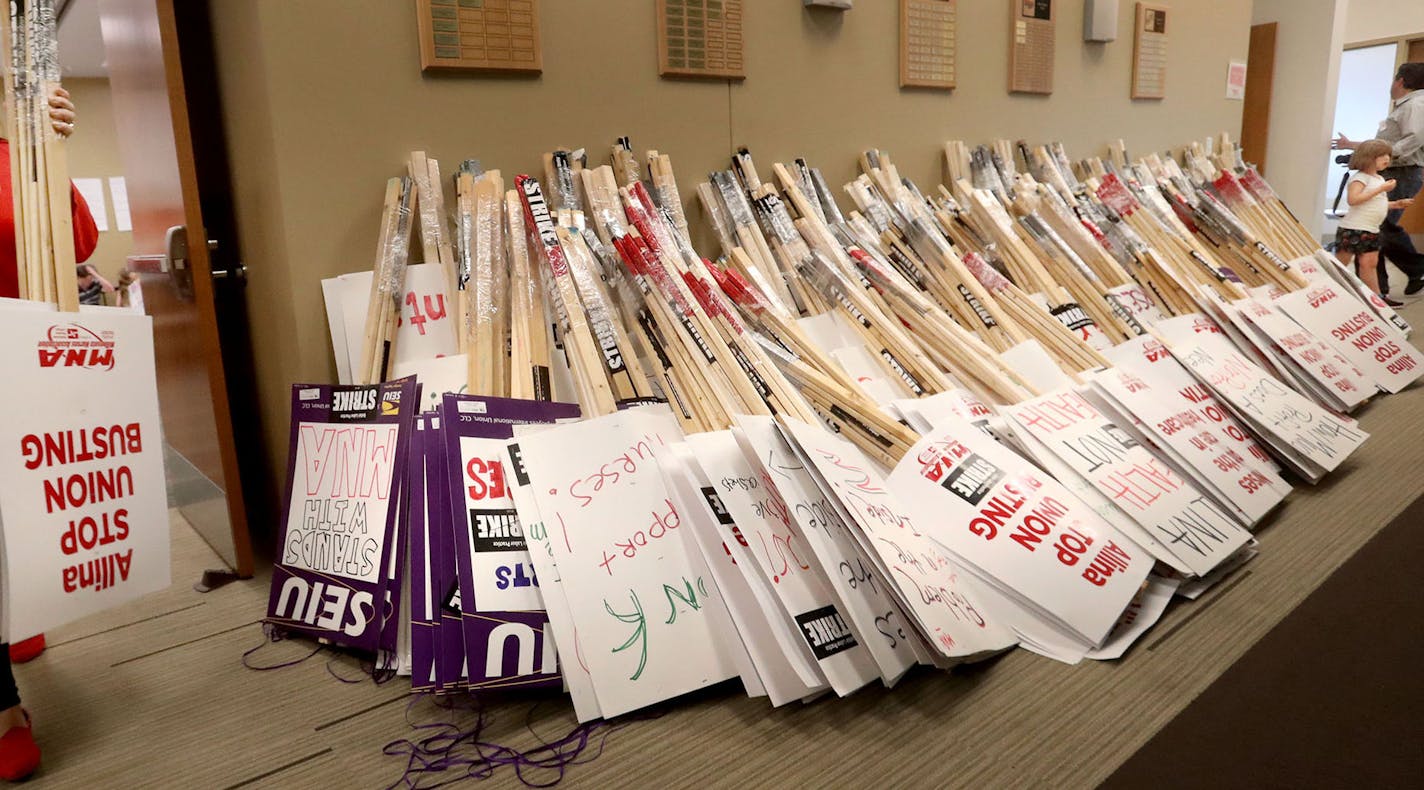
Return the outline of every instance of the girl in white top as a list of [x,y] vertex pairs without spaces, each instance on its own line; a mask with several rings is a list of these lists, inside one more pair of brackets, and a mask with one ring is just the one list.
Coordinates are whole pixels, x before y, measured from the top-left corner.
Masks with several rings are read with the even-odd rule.
[[[1362,142],[1354,151],[1349,166],[1355,172],[1348,181],[1346,198],[1349,208],[1345,217],[1341,219],[1338,227],[1336,257],[1345,265],[1350,265],[1353,257],[1360,279],[1376,292],[1380,292],[1377,269],[1380,246],[1380,227],[1390,209],[1405,208],[1412,203],[1412,198],[1390,201],[1385,195],[1397,185],[1394,179],[1386,180],[1378,173],[1389,166],[1391,159],[1391,144],[1378,139]],[[1398,302],[1385,298],[1393,306],[1403,306]]]

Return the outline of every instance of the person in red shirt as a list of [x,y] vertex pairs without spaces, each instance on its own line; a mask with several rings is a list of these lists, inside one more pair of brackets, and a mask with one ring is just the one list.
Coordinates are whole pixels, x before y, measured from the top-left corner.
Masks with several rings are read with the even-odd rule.
[[[10,166],[9,141],[0,138],[0,191],[4,192],[0,200],[0,297],[18,297],[18,265],[15,240],[14,207]],[[91,256],[98,243],[99,231],[88,206],[80,193],[71,185],[71,199],[76,263],[83,262]],[[50,114],[55,131],[67,138],[74,128],[75,109],[67,91],[56,87],[50,99]]]
[[[10,660],[22,662],[33,659],[44,649],[43,634],[10,646],[0,644],[0,738],[0,778],[14,782],[27,777],[38,767],[41,755],[32,733],[28,715],[21,706]],[[15,242],[14,210],[8,141],[0,139],[0,228],[0,297],[18,297],[18,263]],[[76,262],[84,261],[91,256],[98,242],[98,230],[89,208],[80,193],[70,185]],[[67,91],[56,87],[49,100],[51,123],[56,133],[68,138],[75,128],[75,108]]]

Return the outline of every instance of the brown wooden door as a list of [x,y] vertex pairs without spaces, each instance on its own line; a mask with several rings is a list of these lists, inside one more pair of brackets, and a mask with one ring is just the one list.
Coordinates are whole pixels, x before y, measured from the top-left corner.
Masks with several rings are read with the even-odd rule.
[[1424,62],[1424,38],[1409,41],[1406,56],[1406,62]]
[[1243,102],[1242,127],[1240,137],[1243,157],[1247,162],[1256,164],[1262,174],[1266,174],[1268,137],[1270,125],[1270,110],[1273,82],[1277,23],[1269,23],[1251,26],[1249,42],[1247,76]]
[[[187,520],[241,577],[253,574],[253,559],[235,446],[215,300],[215,289],[199,192],[173,0],[98,0],[114,112],[132,216],[134,253],[129,267],[139,273],[147,312],[153,317],[159,396],[165,439],[171,450],[167,458],[171,495]],[[170,256],[170,228],[186,228],[187,256]]]

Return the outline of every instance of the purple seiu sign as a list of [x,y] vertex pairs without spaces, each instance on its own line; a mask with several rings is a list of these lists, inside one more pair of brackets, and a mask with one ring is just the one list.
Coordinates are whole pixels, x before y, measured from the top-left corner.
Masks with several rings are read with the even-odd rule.
[[291,434],[284,513],[266,620],[283,629],[372,653],[377,652],[386,613],[391,611],[391,597],[387,595],[401,511],[398,506],[418,396],[414,378],[370,386],[297,385],[293,387]]
[[544,606],[510,490],[513,482],[504,476],[505,443],[513,436],[513,425],[551,422],[579,417],[577,405],[447,394],[442,404],[450,511],[463,610],[461,614],[470,688],[559,688],[562,684]]

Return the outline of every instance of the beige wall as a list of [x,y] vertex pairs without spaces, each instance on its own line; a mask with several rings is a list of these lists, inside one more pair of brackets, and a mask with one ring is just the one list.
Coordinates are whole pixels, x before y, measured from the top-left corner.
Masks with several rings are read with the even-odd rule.
[[[1133,3],[1124,0],[1118,41],[1106,45],[1081,43],[1082,0],[1060,0],[1054,96],[1024,97],[1007,95],[1008,3],[988,0],[960,1],[959,89],[951,94],[898,89],[896,2],[863,0],[850,12],[805,11],[795,0],[749,1],[745,83],[670,81],[657,78],[653,4],[647,0],[547,0],[542,5],[544,73],[541,77],[421,76],[412,3],[393,0],[247,0],[213,3],[216,50],[232,163],[243,258],[249,266],[253,337],[273,481],[285,464],[288,388],[292,382],[335,380],[319,284],[322,278],[371,266],[384,179],[401,172],[409,150],[420,148],[439,158],[447,172],[467,156],[506,173],[537,172],[540,153],[557,146],[588,146],[593,163],[602,164],[615,137],[630,134],[638,151],[654,147],[672,156],[688,199],[706,171],[725,167],[735,146],[748,145],[762,167],[806,155],[837,185],[852,175],[857,151],[875,146],[892,152],[905,175],[929,189],[940,181],[939,151],[945,139],[985,140],[997,136],[1063,140],[1073,154],[1097,153],[1108,138],[1124,137],[1132,150],[1162,149],[1225,130],[1238,133],[1241,104],[1223,98],[1227,62],[1246,57],[1250,6],[1237,0],[1179,2],[1172,20],[1167,100],[1152,102],[1129,101]],[[698,231],[699,248],[712,253],[705,231]]]
[[1350,0],[1345,31],[1345,45],[1361,42],[1403,36],[1424,36],[1424,3],[1419,0]]
[[1271,163],[1290,163],[1270,168],[1272,185],[1306,225],[1319,237],[1324,228],[1324,183],[1328,168],[1346,13],[1350,0],[1255,0],[1251,23],[1278,23],[1268,146]]
[[[105,200],[110,230],[100,233],[98,246],[88,261],[106,278],[115,283],[132,249],[132,233],[114,231],[114,218],[107,186],[107,178],[124,174],[120,155],[108,81],[104,79],[70,77],[64,80],[64,85],[74,100],[78,114],[75,133],[67,147],[71,178],[104,178],[106,183]],[[97,206],[90,209],[97,213]]]

